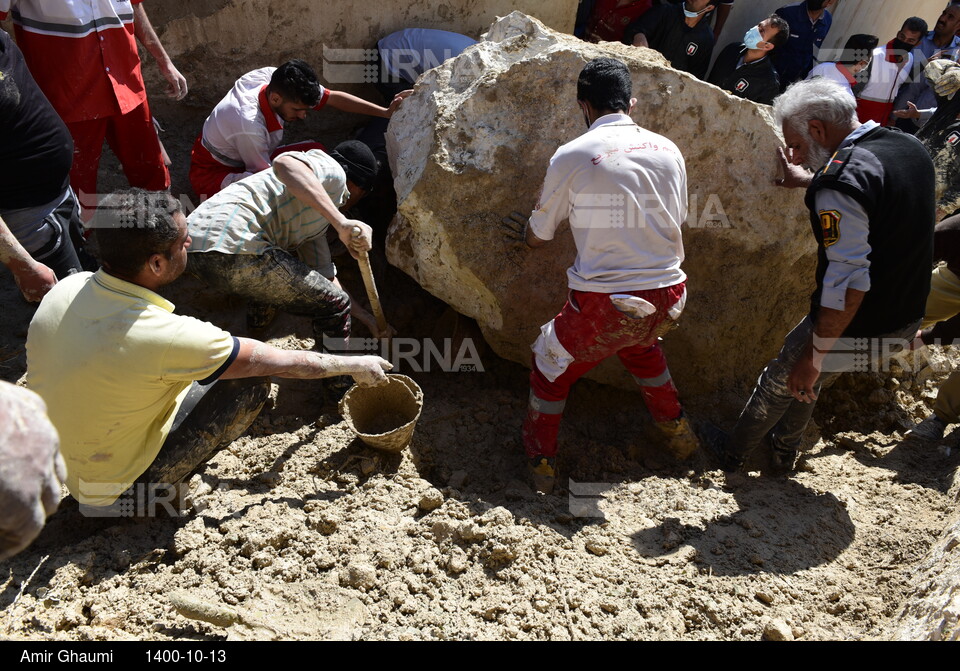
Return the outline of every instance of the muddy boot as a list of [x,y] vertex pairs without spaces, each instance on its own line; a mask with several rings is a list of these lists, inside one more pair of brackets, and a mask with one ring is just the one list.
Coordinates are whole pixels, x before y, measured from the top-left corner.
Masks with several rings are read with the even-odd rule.
[[528,467],[533,483],[534,489],[539,492],[545,494],[551,494],[554,488],[557,477],[557,471],[555,458],[539,455],[528,461]]
[[775,477],[784,477],[790,474],[794,471],[797,458],[799,453],[796,449],[783,444],[779,441],[772,434],[768,434],[766,442],[769,448],[769,463],[770,465],[769,474]]
[[934,412],[919,423],[912,429],[907,432],[905,437],[909,439],[932,441],[941,440],[949,423],[942,421]]
[[742,470],[745,459],[733,453],[728,449],[729,435],[708,421],[700,424],[700,436],[706,449],[712,456],[722,470],[727,473],[734,473]]
[[346,393],[354,384],[354,380],[352,376],[346,375],[342,375],[324,379],[324,388],[325,402],[332,405],[337,405]]
[[699,441],[685,415],[681,414],[678,419],[655,423],[665,438],[668,450],[679,460],[685,460],[700,448]]
[[260,303],[251,302],[247,304],[246,324],[248,333],[256,335],[261,335],[272,323],[276,317],[277,311],[273,306]]

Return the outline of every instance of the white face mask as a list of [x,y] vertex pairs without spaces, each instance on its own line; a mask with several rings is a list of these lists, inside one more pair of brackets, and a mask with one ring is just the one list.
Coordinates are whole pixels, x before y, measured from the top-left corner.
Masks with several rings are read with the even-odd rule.
[[683,9],[684,15],[688,18],[695,18],[707,11],[707,9],[704,9],[699,12],[692,12],[687,9],[687,4],[685,1],[683,5]]
[[763,40],[758,26],[755,26],[746,32],[743,39],[744,45],[749,49],[753,50],[758,49]]

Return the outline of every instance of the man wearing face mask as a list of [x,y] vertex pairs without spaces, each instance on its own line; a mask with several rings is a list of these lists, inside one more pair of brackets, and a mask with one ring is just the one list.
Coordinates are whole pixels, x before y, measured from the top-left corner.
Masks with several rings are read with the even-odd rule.
[[687,72],[701,79],[705,79],[714,48],[714,36],[706,18],[716,5],[711,0],[687,0],[680,4],[667,4],[654,7],[628,26],[624,33],[623,42],[628,45],[648,47],[660,52],[675,69]]
[[607,57],[587,62],[577,81],[577,101],[589,130],[558,149],[551,159],[538,205],[524,226],[509,225],[508,234],[535,249],[550,242],[563,220],[568,220],[579,255],[568,273],[569,297],[559,315],[543,326],[534,346],[529,405],[521,436],[536,489],[549,494],[556,480],[557,435],[567,395],[575,381],[609,357],[616,355],[637,381],[646,406],[675,458],[687,458],[699,445],[682,410],[659,340],[681,315],[686,299],[681,226],[687,215],[687,181],[683,157],[673,141],[640,127],[628,116],[637,99],[631,97],[631,74],[624,63]]
[[885,360],[911,342],[923,316],[930,285],[934,216],[934,167],[925,150],[914,137],[857,120],[855,103],[839,84],[820,78],[796,83],[774,101],[773,113],[781,125],[788,153],[779,152],[785,176],[777,182],[786,187],[807,187],[805,199],[819,252],[810,312],[786,337],[778,356],[767,365],[728,439],[715,434],[708,442],[726,471],[738,471],[761,442],[769,446],[772,471],[784,473],[793,469],[802,437],[821,388],[842,372],[882,370],[875,363]]
[[791,83],[803,79],[812,68],[814,50],[821,47],[830,29],[832,22],[832,15],[827,9],[833,5],[835,0],[806,0],[777,9],[775,13],[783,18],[790,25],[790,37],[786,44],[773,55],[774,64],[779,75],[781,90],[785,89]]
[[845,88],[854,100],[866,84],[866,79],[868,72],[863,72],[869,67],[873,51],[877,46],[879,40],[875,35],[856,34],[847,39],[840,59],[835,62],[825,62],[813,68],[808,75],[806,79],[812,79],[820,77],[836,82]]
[[883,125],[893,124],[891,117],[894,107],[894,100],[898,91],[910,74],[913,64],[913,56],[912,51],[927,31],[927,23],[919,17],[911,17],[906,20],[895,38],[885,45],[876,48],[873,53],[867,82],[857,99],[857,111],[859,120],[863,123],[871,120]]
[[[351,331],[351,316],[358,318],[378,337],[387,337],[389,330],[381,333],[373,317],[354,302],[340,284],[325,234],[331,226],[354,257],[371,248],[372,230],[368,225],[343,214],[373,186],[379,168],[371,149],[353,140],[340,143],[333,151],[286,152],[277,157],[270,168],[232,184],[200,205],[187,219],[192,240],[189,271],[214,288],[245,298],[250,303],[312,318],[318,348],[325,341],[329,349],[342,348]],[[248,318],[248,329],[258,330],[266,327]]]
[[742,43],[731,43],[722,51],[716,60],[708,81],[740,97],[762,104],[770,105],[779,92],[779,83],[778,76],[768,55],[787,42],[790,28],[782,18],[774,14],[746,32]]

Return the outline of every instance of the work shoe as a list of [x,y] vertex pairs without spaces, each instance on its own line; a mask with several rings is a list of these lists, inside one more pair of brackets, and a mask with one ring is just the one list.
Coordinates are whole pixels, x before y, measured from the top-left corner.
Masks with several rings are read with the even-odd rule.
[[546,457],[541,455],[532,458],[528,464],[528,469],[532,479],[535,490],[544,494],[551,494],[554,488],[557,476],[556,459],[553,457]]
[[698,439],[685,415],[681,414],[680,418],[656,423],[657,427],[666,439],[668,449],[677,459],[682,460],[686,459],[696,451],[700,446]]
[[769,449],[769,454],[770,474],[776,477],[786,476],[794,471],[797,458],[799,454],[798,450],[785,446],[780,443],[772,436],[768,434],[767,441]]
[[933,441],[942,439],[948,424],[942,420],[934,413],[919,423],[912,429],[907,432],[905,437],[908,438]]
[[745,462],[744,458],[731,452],[728,448],[729,435],[711,423],[705,422],[699,426],[701,440],[705,448],[712,456],[721,469],[727,473],[733,473],[741,471]]
[[248,332],[262,332],[270,326],[276,317],[277,311],[275,307],[265,304],[252,302],[247,304],[246,323]]
[[354,384],[354,380],[352,376],[346,375],[325,378],[324,383],[325,399],[329,404],[336,405]]

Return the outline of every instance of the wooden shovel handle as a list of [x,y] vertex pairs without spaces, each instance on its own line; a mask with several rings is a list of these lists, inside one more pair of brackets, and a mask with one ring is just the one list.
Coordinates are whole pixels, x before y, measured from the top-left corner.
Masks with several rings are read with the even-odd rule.
[[[382,334],[387,328],[387,322],[381,304],[377,288],[375,283],[369,258],[367,251],[362,251],[359,255],[359,263],[362,276],[368,297],[378,328]],[[353,237],[359,237],[362,232],[359,226],[355,226],[353,232]]]

